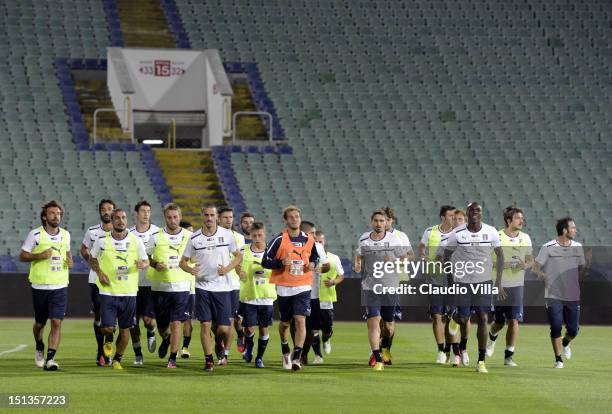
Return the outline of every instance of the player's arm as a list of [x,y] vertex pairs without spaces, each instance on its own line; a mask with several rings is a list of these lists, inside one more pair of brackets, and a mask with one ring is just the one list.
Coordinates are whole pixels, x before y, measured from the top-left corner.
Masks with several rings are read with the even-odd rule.
[[38,244],[36,240],[33,232],[30,232],[27,237],[22,246],[19,258],[20,262],[31,262],[39,260],[44,260],[50,258],[52,255],[52,249],[50,248],[42,252],[38,253],[32,253],[32,251],[36,246]]
[[355,257],[353,267],[354,272],[356,273],[360,273],[362,269],[362,256],[358,254]]
[[227,266],[225,266],[219,265],[218,271],[219,275],[224,275],[228,273],[237,267],[242,261],[242,257],[243,257],[242,253],[238,250],[236,250],[236,251],[232,253],[233,257],[233,258]]
[[89,263],[92,270],[96,273],[101,284],[106,285],[110,285],[110,280],[106,274],[101,270],[98,258],[101,253],[102,249],[101,245],[104,241],[104,239],[97,239],[94,243],[90,251]]
[[327,273],[330,269],[330,264],[327,258],[325,251],[323,247],[320,243],[315,242],[313,246],[309,260],[310,263],[316,263],[320,268],[318,273]]
[[579,276],[584,277],[588,276],[589,274],[589,270],[591,266],[592,258],[592,250],[590,249],[589,248],[585,254],[582,248],[581,249],[581,255],[579,261],[578,270],[579,272]]
[[21,250],[19,257],[20,262],[31,262],[39,260],[44,260],[50,258],[52,254],[52,249],[50,248],[46,250],[37,254],[25,251],[26,250]]
[[270,269],[281,269],[285,266],[282,259],[276,259],[276,255],[281,242],[281,237],[279,236],[272,241],[267,247],[263,256],[261,264],[263,268]]
[[240,252],[242,256],[242,258],[238,264],[235,268],[236,273],[242,281],[242,276],[240,276],[241,273],[245,273],[243,272],[242,271],[242,263],[244,259],[244,248],[245,250],[244,243],[240,246]]
[[197,262],[193,267],[189,265],[190,261],[190,257],[182,256],[180,261],[179,263],[179,267],[184,271],[194,276],[197,276],[200,270],[200,266]]
[[71,253],[72,252],[68,251],[66,253],[65,263],[68,268],[72,268],[74,264],[73,258]]
[[82,244],[79,251],[81,256],[85,261],[89,263],[90,259],[90,255],[89,248],[84,244]]
[[531,270],[539,279],[545,279],[545,275],[543,271],[541,270],[542,266],[537,260],[534,260]]
[[534,262],[534,260],[533,255],[529,254],[525,256],[524,269],[529,269],[533,266]]
[[537,256],[534,260],[531,270],[539,279],[543,280],[546,278],[545,274],[542,270],[542,267],[545,265],[548,258],[548,249],[544,245],[540,250]]
[[420,243],[419,241],[418,247],[419,257],[424,260],[426,260],[426,248],[425,244],[421,241]]
[[405,256],[405,258],[409,261],[414,261],[416,258],[415,252],[411,249],[410,249]]
[[496,264],[495,268],[496,272],[496,277],[495,286],[501,287],[502,285],[502,278],[504,267],[504,254],[503,249],[500,245],[499,247],[495,247],[494,250],[496,257]]

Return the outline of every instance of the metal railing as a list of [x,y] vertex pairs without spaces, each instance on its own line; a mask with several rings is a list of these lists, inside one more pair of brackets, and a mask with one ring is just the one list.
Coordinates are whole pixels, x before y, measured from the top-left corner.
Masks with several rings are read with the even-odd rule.
[[167,140],[167,145],[168,149],[176,149],[176,120],[172,119],[169,130]]
[[135,144],[133,109],[132,111],[131,99],[128,95],[124,99],[124,109],[119,110],[112,108],[98,108],[94,110],[93,117],[93,145],[97,144],[97,117],[98,113],[105,112],[123,113],[125,117],[125,123],[128,127],[127,129],[121,128],[122,132],[126,133],[130,133],[131,144]]
[[268,139],[271,144],[273,140],[273,120],[272,116],[269,112],[259,111],[238,111],[233,114],[232,119],[232,143],[234,144],[236,141],[236,137],[237,127],[236,120],[238,116],[260,116],[267,117],[269,121],[268,126]]

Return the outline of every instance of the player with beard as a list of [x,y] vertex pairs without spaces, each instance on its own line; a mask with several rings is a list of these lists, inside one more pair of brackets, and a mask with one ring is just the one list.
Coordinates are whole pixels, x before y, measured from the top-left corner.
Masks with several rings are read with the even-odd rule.
[[[94,318],[93,328],[97,344],[97,351],[96,364],[99,366],[110,365],[110,357],[112,352],[113,334],[102,335],[100,328],[100,310],[99,289],[96,283],[97,275],[91,268],[88,278],[90,296]],[[90,261],[90,251],[95,241],[104,236],[108,232],[112,230],[111,214],[115,208],[115,204],[112,200],[104,199],[99,202],[98,209],[101,223],[88,228],[84,236],[80,251],[82,257],[88,264]]]

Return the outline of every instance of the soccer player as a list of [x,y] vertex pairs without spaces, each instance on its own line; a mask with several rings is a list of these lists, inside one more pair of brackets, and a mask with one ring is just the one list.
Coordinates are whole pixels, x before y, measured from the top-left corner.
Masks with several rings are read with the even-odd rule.
[[533,261],[531,240],[529,235],[521,231],[524,224],[524,215],[522,209],[515,207],[507,207],[504,212],[503,216],[505,228],[498,231],[505,258],[502,280],[502,286],[507,296],[504,301],[500,301],[495,304],[494,321],[489,328],[489,339],[487,343],[487,356],[492,356],[497,338],[499,333],[507,321],[506,346],[504,357],[504,365],[511,366],[517,365],[513,358],[514,352],[519,331],[519,322],[522,322],[522,307],[525,269],[531,268]]
[[[306,339],[304,339],[304,345],[302,349],[302,355],[300,359],[303,365],[308,365],[308,354],[316,341],[315,357],[313,364],[323,364],[323,356],[321,353],[321,340],[319,336],[319,331],[321,328],[321,310],[319,300],[319,286],[321,282],[319,267],[315,267],[312,272],[312,283],[310,293],[310,315],[306,315]],[[317,229],[312,221],[302,220],[300,224],[300,230],[304,232],[308,236],[315,238],[315,246],[319,259],[319,264],[325,263],[329,263],[323,245],[316,240],[315,235]],[[291,335],[291,339],[295,341],[295,322],[291,320],[291,325],[290,329]]]
[[[47,371],[57,371],[59,367],[54,358],[60,343],[61,325],[65,315],[67,302],[67,288],[69,281],[69,269],[74,265],[70,249],[70,236],[69,232],[59,227],[65,210],[58,201],[52,200],[43,206],[40,215],[42,226],[30,231],[21,248],[19,261],[30,263],[29,280],[31,285],[34,313],[33,335],[35,340],[35,365]],[[51,324],[48,340],[47,358],[43,357],[44,347],[43,336],[45,325],[50,318]]]
[[[400,241],[402,246],[408,247],[408,260],[414,260],[415,256],[408,237],[405,233],[394,227],[397,221],[397,219],[393,209],[388,206],[380,208],[385,213],[387,221],[386,220],[385,230],[395,235]],[[386,365],[392,365],[392,360],[390,351],[394,338],[394,334],[390,334],[385,328],[384,322],[381,318],[381,348],[383,359],[383,363]],[[402,317],[401,307],[397,305],[394,312],[394,321],[400,321]],[[376,363],[373,354],[370,359],[370,365],[372,366]],[[400,280],[404,280],[406,276],[402,274]]]
[[[456,342],[461,328],[459,324],[457,324],[452,316],[456,311],[456,306],[453,304],[449,306],[449,316],[447,320],[446,329],[453,341]],[[453,350],[454,358],[452,363],[453,367],[458,367],[461,362],[465,366],[469,366],[469,357],[467,349],[458,349],[458,347],[451,344]],[[453,231],[454,231],[467,223],[467,216],[464,210],[460,209],[456,209],[453,216],[454,226]],[[471,326],[471,322],[469,318],[463,330],[466,339],[467,337],[468,339]],[[444,254],[444,247],[438,247],[437,259],[441,260]],[[454,302],[452,299],[450,302]]]
[[[283,217],[287,227],[268,244],[262,263],[262,267],[273,270],[269,282],[276,285],[280,317],[279,330],[284,369],[301,370],[301,364],[300,360],[306,334],[305,317],[310,314],[310,295],[312,279],[312,271],[321,258],[321,271],[325,272],[329,270],[329,263],[323,263],[323,259],[318,255],[313,236],[308,235],[300,230],[301,212],[297,206],[291,205],[283,210]],[[290,326],[292,318],[296,326],[293,356],[291,359],[288,342]]]
[[476,315],[478,326],[477,334],[479,354],[476,370],[481,373],[488,373],[485,363],[486,351],[486,344],[488,336],[487,313],[491,311],[492,301],[492,255],[493,249],[497,257],[496,278],[495,285],[499,290],[500,296],[503,300],[504,292],[501,284],[504,256],[497,230],[493,227],[482,222],[482,208],[479,203],[473,202],[468,205],[467,214],[467,224],[458,228],[449,235],[445,249],[443,263],[447,262],[452,257],[454,282],[467,288],[468,293],[459,297],[457,310],[453,317],[455,321],[461,328],[460,350],[466,350],[468,337],[467,324],[473,311]]
[[113,334],[117,324],[120,331],[117,338],[115,354],[112,358],[112,368],[122,370],[121,361],[130,336],[130,328],[134,325],[136,310],[136,297],[138,292],[139,270],[145,269],[150,265],[144,244],[141,239],[128,231],[128,223],[126,211],[120,208],[115,208],[111,215],[113,230],[95,241],[90,253],[90,259],[91,267],[98,276],[96,282],[99,289],[100,311],[101,317],[100,330],[103,335]]
[[[310,315],[306,315],[306,335],[301,357],[301,362],[304,366],[308,364],[308,354],[311,347],[316,343],[314,364],[319,364],[324,363],[320,349],[320,341],[319,334],[321,319],[319,296],[320,276],[320,271],[318,267],[314,267],[312,274],[312,279],[310,299],[311,311]],[[315,246],[319,258],[325,259],[319,263],[329,263],[323,245],[317,242],[315,237],[316,229],[315,224],[309,221],[302,220],[300,224],[300,230],[308,236],[315,238]],[[293,320],[290,328],[291,338],[295,340],[295,325]]]
[[[333,303],[337,301],[336,286],[343,282],[344,278],[344,271],[339,257],[331,252],[327,251],[327,257],[330,264],[330,270],[320,275],[319,295],[320,315],[320,324],[322,336],[323,349],[326,355],[331,353],[331,344],[330,340],[333,333]],[[324,233],[320,230],[315,232],[315,241],[324,247],[326,242]],[[317,336],[313,338],[313,349],[315,352],[319,349],[318,355],[321,356],[320,351],[320,345],[316,344]]]
[[180,227],[181,215],[181,208],[176,203],[169,203],[164,206],[163,211],[165,222],[165,227],[152,235],[149,240],[151,249],[150,260],[150,265],[154,272],[150,273],[152,297],[160,333],[164,339],[164,343],[168,342],[170,346],[170,354],[166,368],[173,369],[177,367],[176,359],[179,348],[181,336],[181,323],[187,321],[190,317],[190,289],[195,276],[182,270],[179,266],[180,260],[192,233]]
[[463,225],[467,223],[467,216],[464,210],[458,209],[456,209],[454,213],[454,228],[458,228]]
[[245,240],[245,244],[250,244],[252,239],[250,233],[250,228],[256,219],[252,213],[247,211],[248,212],[243,212],[240,216],[240,226],[241,232]]
[[[408,247],[394,234],[386,231],[387,217],[383,210],[375,210],[370,217],[372,230],[360,236],[354,266],[355,272],[360,273],[363,267],[368,270],[377,260],[389,261],[398,258],[403,259],[408,258]],[[388,297],[383,300],[372,291],[371,280],[371,275],[365,275],[362,282],[362,288],[368,299],[366,309],[368,336],[370,345],[375,362],[373,366],[374,370],[379,371],[383,370],[384,366],[380,340],[381,330],[381,318],[384,322],[384,329],[388,338],[392,338],[395,330],[395,312],[397,304],[394,297]],[[392,282],[398,283],[399,279]],[[366,265],[362,264],[367,261]]]
[[[139,322],[142,319],[147,330],[147,347],[149,352],[154,352],[156,348],[156,324],[153,299],[151,292],[151,282],[148,277],[154,270],[150,267],[139,271],[139,287],[136,302],[136,322],[134,326],[130,331],[135,356],[134,365],[143,365],[143,356],[140,341],[140,331]],[[128,230],[142,240],[148,253],[150,249],[149,242],[151,235],[159,231],[159,227],[150,222],[151,210],[151,204],[144,200],[140,200],[134,207],[136,225]],[[165,339],[160,346],[159,352],[161,359],[166,355],[168,345]]]
[[[100,331],[100,308],[99,289],[96,283],[97,279],[97,274],[90,268],[88,279],[90,295],[94,317],[93,327],[97,345],[97,350],[96,365],[101,366],[110,365],[110,357],[112,352],[113,334],[102,335]],[[95,226],[89,227],[84,236],[80,250],[80,254],[86,262],[90,263],[90,251],[93,246],[94,242],[112,230],[111,214],[115,207],[115,203],[111,200],[107,199],[103,199],[99,202],[98,209],[101,222]]]
[[[242,259],[242,255],[237,247],[235,238],[231,231],[217,225],[218,215],[216,207],[212,205],[207,205],[201,209],[203,224],[201,229],[192,234],[183,253],[180,263],[180,268],[196,277],[196,317],[200,322],[201,328],[200,337],[205,356],[205,371],[212,372],[214,368],[213,354],[213,342],[211,336],[211,327],[213,320],[217,326],[216,334],[227,346],[230,327],[232,282],[230,272],[238,266]],[[227,359],[224,355],[224,350],[220,351],[219,365],[227,365]],[[195,266],[190,265],[190,260]]]
[[271,271],[262,267],[261,262],[265,252],[265,225],[260,222],[254,222],[250,227],[252,243],[245,246],[239,275],[241,280],[240,299],[244,307],[245,345],[244,359],[248,364],[252,361],[254,346],[255,327],[259,327],[258,347],[255,362],[255,368],[264,368],[263,358],[269,339],[269,328],[272,324],[273,308],[273,303],[277,296],[275,286],[269,283]]
[[[458,339],[448,333],[448,320],[451,314],[448,300],[442,295],[434,296],[430,295],[429,313],[432,320],[432,327],[434,336],[437,346],[437,354],[436,363],[441,364],[445,364],[449,358],[451,345],[453,348],[453,352],[455,356],[459,355]],[[423,234],[418,247],[420,256],[425,264],[429,262],[436,263],[436,257],[439,246],[445,246],[449,236],[453,229],[454,225],[454,215],[456,207],[448,205],[442,205],[439,212],[440,224],[435,225],[426,229]],[[430,283],[439,286],[448,286],[446,274],[436,272],[431,264],[425,268],[426,283]]]
[[[189,307],[190,316],[183,324],[183,345],[181,351],[181,358],[185,359],[189,359],[190,357],[189,347],[193,328],[192,324],[192,320],[195,314],[195,278],[192,278],[191,281],[189,303],[188,309]],[[192,225],[189,221],[181,220],[180,227],[187,230],[192,233],[194,230]]]
[[[231,278],[232,287],[231,298],[231,321],[237,335],[237,348],[240,353],[244,352],[244,336],[241,318],[239,314],[240,281],[236,270],[232,270],[229,274]],[[234,223],[233,209],[228,206],[224,206],[218,209],[219,219],[219,226],[224,228],[230,230],[234,237],[238,250],[242,252],[244,250],[245,242],[244,236],[233,229]],[[229,357],[229,353],[233,336],[233,332],[230,328],[227,345],[224,349],[226,357]]]
[[[574,240],[577,234],[576,222],[570,217],[566,217],[557,221],[556,225],[557,237],[544,245],[535,259],[533,271],[538,277],[545,280],[545,300],[550,329],[551,342],[555,357],[555,363],[554,368],[564,368],[563,357],[571,360],[572,352],[569,344],[578,335],[580,310],[580,290],[579,279],[581,275],[585,276],[590,265],[590,255],[586,258],[581,244]],[[562,337],[562,327],[564,323],[566,329],[565,336]]]

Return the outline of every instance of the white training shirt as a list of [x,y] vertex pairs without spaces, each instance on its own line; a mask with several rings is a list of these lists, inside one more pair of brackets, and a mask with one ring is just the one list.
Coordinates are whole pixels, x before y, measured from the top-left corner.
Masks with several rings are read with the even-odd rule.
[[[33,249],[40,244],[40,227],[30,231],[24,242],[21,247],[22,250],[28,253],[32,253]],[[60,289],[68,286],[66,284],[52,285],[48,285],[32,284],[32,288],[38,289],[51,290]],[[49,239],[53,242],[62,242],[63,237],[62,232],[58,232],[58,234],[52,235],[47,232]],[[67,231],[64,233],[67,240],[64,241],[67,245],[67,252],[71,251],[70,250],[70,235]]]
[[[101,253],[106,247],[106,235],[103,235],[96,240],[90,251],[90,255],[94,258],[98,259],[101,255]],[[129,232],[122,240],[118,240],[113,237],[111,231],[110,239],[115,250],[119,252],[126,252],[128,248],[127,244],[131,238],[129,236]],[[139,260],[148,260],[148,256],[144,244],[141,239],[137,237],[136,239],[137,243]],[[136,296],[136,294],[114,294],[107,292],[100,291],[100,294],[103,294],[113,296]]]
[[[492,226],[482,223],[480,231],[474,233],[468,230],[466,225],[459,226],[449,235],[445,249],[453,252],[451,259],[454,271],[453,277],[456,282],[461,283],[478,283],[491,281],[493,265],[492,262],[492,255],[494,248],[502,246],[501,244],[498,231]],[[477,262],[481,262],[482,268],[482,272],[475,268],[462,275],[459,274],[459,269],[466,270],[462,267],[469,262],[474,264],[470,266],[475,266]]]
[[[241,254],[244,254],[245,239],[243,235],[233,230],[231,230],[236,242],[237,249],[239,250]],[[231,280],[232,290],[240,290],[240,280],[235,269],[230,272],[231,276]],[[233,260],[233,254],[232,257]]]
[[[139,232],[135,225],[128,230],[142,240],[148,255],[152,253],[152,248],[149,243],[150,239],[153,234],[159,232],[160,228],[154,224],[150,224],[148,229],[144,232]],[[139,287],[151,287],[151,281],[147,277],[148,269],[140,269],[139,272]]]
[[[344,275],[344,271],[339,257],[334,255],[333,260],[330,264],[330,266],[335,267],[338,276],[340,276]],[[333,309],[333,302],[329,301],[321,301],[320,304],[320,309]],[[317,289],[317,298],[318,296],[318,287]]]
[[[375,262],[383,260],[383,256],[393,259],[399,258],[406,255],[411,249],[408,245],[395,234],[386,231],[384,237],[380,240],[372,240],[373,231],[364,233],[359,237],[358,247],[356,251],[357,255],[362,256],[367,253],[366,257],[362,257],[362,272],[364,272],[362,279],[362,290],[372,290],[372,284],[381,284],[385,286],[397,286],[399,283],[399,275],[395,273],[389,274],[385,273],[381,278],[373,279],[373,274],[368,274],[373,270],[369,267]],[[362,249],[365,247],[372,247],[372,249]]]
[[216,292],[221,292],[233,290],[230,274],[218,275],[218,265],[227,266],[231,261],[231,253],[238,253],[238,250],[235,237],[230,230],[218,226],[216,231],[212,236],[207,236],[202,233],[202,228],[194,232],[187,244],[183,256],[197,262],[200,267],[200,271],[196,278],[196,288]]
[[[150,281],[151,291],[169,292],[190,292],[192,283],[190,279],[189,281],[169,282]],[[181,228],[179,233],[173,234],[168,233],[165,227],[150,235],[149,241],[149,247],[148,254],[152,255],[157,243],[160,232],[164,232],[165,237],[167,238],[170,245],[174,247],[180,246],[186,231]]]
[[[86,232],[82,243],[90,252],[90,254],[95,241],[106,234],[102,227],[102,224],[98,224],[89,228]],[[97,275],[94,271],[90,269],[88,279],[88,283],[92,284],[96,284]]]
[[541,248],[535,260],[541,266],[545,276],[545,298],[571,302],[580,301],[579,266],[585,266],[586,262],[582,245],[578,242],[572,240],[569,246],[561,246],[555,238]]

